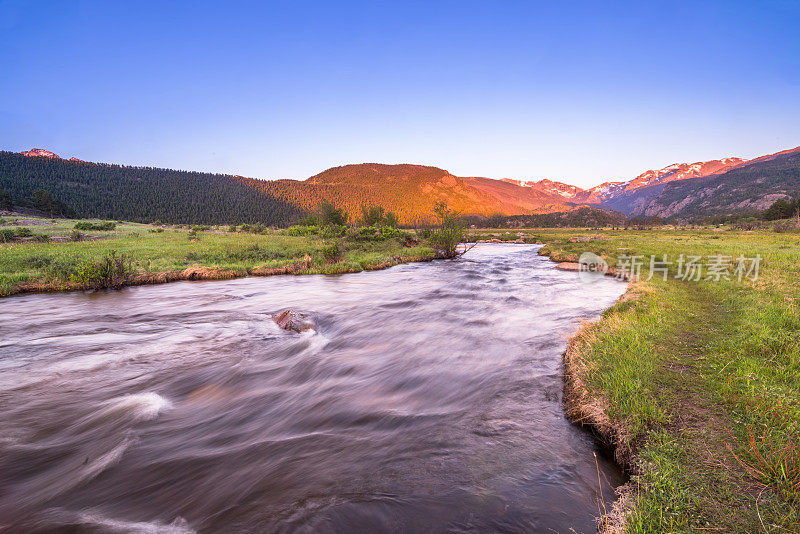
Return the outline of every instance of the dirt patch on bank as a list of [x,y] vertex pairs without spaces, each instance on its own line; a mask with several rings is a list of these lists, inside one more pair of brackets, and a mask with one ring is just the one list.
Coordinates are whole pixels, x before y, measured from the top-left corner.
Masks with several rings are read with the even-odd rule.
[[[607,414],[608,401],[604,397],[591,394],[585,378],[589,375],[590,370],[583,356],[583,351],[595,338],[598,323],[586,323],[570,341],[563,357],[564,369],[563,404],[566,417],[572,422],[590,430],[602,447],[612,453],[615,461],[628,473],[634,472],[636,467],[635,461],[634,438],[624,423],[612,420]],[[616,488],[616,499],[612,508],[608,513],[598,518],[598,532],[606,534],[625,533],[625,522],[634,489],[631,482]]]

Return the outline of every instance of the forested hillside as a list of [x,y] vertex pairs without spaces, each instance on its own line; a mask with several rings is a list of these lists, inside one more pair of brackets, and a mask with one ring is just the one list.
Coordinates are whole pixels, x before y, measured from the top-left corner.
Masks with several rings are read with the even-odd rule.
[[243,223],[262,223],[268,225],[285,225],[295,220],[302,214],[302,210],[272,196],[259,185],[262,181],[227,175],[154,168],[91,163],[43,157],[32,157],[9,152],[0,152],[0,199],[6,198],[13,205],[39,209],[48,214],[148,222],[154,220],[172,223],[198,224]]
[[442,169],[429,166],[406,164],[393,165],[366,163],[331,168],[304,181],[288,180],[260,181],[255,185],[270,195],[305,209],[313,209],[322,202],[329,202],[348,211],[351,217],[358,214],[361,204],[379,205],[397,214],[403,224],[433,220],[433,208],[437,202],[444,201],[451,208],[466,215],[521,214],[543,213],[573,210],[559,195],[498,180],[470,177],[457,177]]

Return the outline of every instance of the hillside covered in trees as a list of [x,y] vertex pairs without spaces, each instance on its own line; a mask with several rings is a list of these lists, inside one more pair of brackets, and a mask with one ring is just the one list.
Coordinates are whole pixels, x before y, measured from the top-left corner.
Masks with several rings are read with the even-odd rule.
[[260,187],[262,181],[227,175],[165,169],[82,162],[45,157],[32,157],[9,152],[0,152],[0,209],[8,209],[11,205],[38,209],[49,215],[88,218],[118,219],[139,222],[159,221],[184,224],[259,223],[267,225],[286,225],[296,220],[303,214],[302,210],[276,198]]
[[364,163],[331,168],[304,181],[290,180],[263,181],[256,184],[268,194],[309,211],[324,201],[347,210],[351,217],[358,215],[361,204],[379,205],[398,215],[402,224],[412,224],[432,221],[435,204],[443,201],[452,209],[466,215],[490,215],[499,213],[511,215],[568,211],[575,208],[564,202],[564,198],[558,194],[499,180],[475,177],[459,177],[437,167],[408,164],[391,165],[374,163]]

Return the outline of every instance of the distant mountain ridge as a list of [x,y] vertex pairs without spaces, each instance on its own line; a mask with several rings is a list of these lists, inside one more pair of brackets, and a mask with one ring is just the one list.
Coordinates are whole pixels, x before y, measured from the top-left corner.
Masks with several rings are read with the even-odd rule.
[[[354,218],[363,204],[379,205],[398,214],[402,223],[409,224],[430,220],[434,205],[441,200],[466,215],[528,215],[570,211],[585,206],[620,212],[628,216],[699,217],[706,211],[711,214],[759,209],[777,199],[796,194],[791,171],[797,149],[792,149],[750,160],[734,157],[691,163],[676,163],[657,170],[649,170],[628,181],[608,181],[588,189],[548,179],[533,181],[456,176],[443,169],[425,165],[365,163],[333,167],[305,180],[260,180],[235,176],[227,178],[256,193],[259,198],[271,199],[300,211],[311,211],[324,201],[343,208]],[[726,191],[726,175],[738,186],[735,203],[729,199],[717,206],[716,193]],[[53,152],[37,148],[20,154],[24,156],[64,161]],[[739,184],[742,175],[752,175],[754,170],[762,172],[751,184]],[[687,194],[687,198],[675,200],[677,194]],[[704,198],[700,206],[693,203],[699,197]],[[711,178],[715,180],[713,190],[708,189]],[[71,162],[82,162],[74,157]],[[704,192],[695,191],[700,186]]]
[[678,181],[666,184],[658,194],[646,200],[634,210],[633,215],[652,217],[656,216],[664,218],[675,217],[691,218],[729,215],[760,211],[767,208],[778,199],[796,197],[800,192],[800,147],[798,147],[747,161],[723,172],[709,175],[693,180]]

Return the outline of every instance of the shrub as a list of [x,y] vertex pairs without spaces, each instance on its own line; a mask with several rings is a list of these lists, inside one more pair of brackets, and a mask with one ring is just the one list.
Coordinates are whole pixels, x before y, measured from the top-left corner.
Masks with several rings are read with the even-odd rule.
[[773,230],[777,233],[783,233],[787,232],[796,231],[798,228],[796,221],[789,219],[791,220],[785,220],[776,222],[773,226]]
[[267,228],[263,224],[259,223],[252,225],[244,223],[240,227],[238,231],[258,234],[262,234],[266,232]]
[[386,211],[383,207],[377,206],[369,206],[365,204],[361,206],[361,215],[360,224],[367,226],[383,226],[396,227],[398,224],[398,217],[394,213]]
[[5,229],[0,229],[0,241],[5,242],[13,241],[16,237],[15,229],[7,228],[3,228]]
[[49,235],[45,234],[36,234],[38,235],[34,235],[34,239],[36,242],[45,243],[50,241],[51,239]]
[[129,279],[132,272],[130,260],[127,259],[124,254],[118,255],[113,251],[96,261],[90,260],[86,260],[78,264],[74,271],[70,276],[70,281],[87,288],[97,289],[106,288],[118,288],[124,286]]
[[33,255],[26,258],[21,263],[26,267],[37,269],[41,269],[47,267],[51,264],[52,260],[50,256],[46,255]]
[[15,228],[6,228],[0,229],[0,241],[5,242],[9,242],[21,238],[34,236],[29,228],[25,227],[17,227]]
[[227,231],[231,233],[233,233],[237,231],[237,226],[235,225],[230,225]]
[[299,220],[298,223],[299,226],[319,226],[318,216],[314,214],[309,214]]
[[345,235],[347,230],[347,227],[343,225],[331,225],[323,227],[319,232],[319,235],[324,238],[330,238],[341,237]]
[[85,235],[76,229],[73,229],[70,233],[68,238],[72,241],[81,241],[85,239]]
[[156,227],[158,228],[152,228],[148,230],[151,233],[163,233],[164,231],[164,229],[160,227]]
[[322,254],[324,259],[326,263],[335,263],[339,262],[342,258],[343,254],[341,249],[338,243],[335,243],[322,249]]
[[452,258],[458,255],[457,247],[462,242],[464,233],[464,227],[456,212],[448,209],[444,201],[436,204],[434,210],[440,221],[440,226],[432,231],[428,239],[437,258]]
[[94,230],[97,231],[111,231],[116,229],[116,223],[109,221],[104,222],[95,224],[87,221],[83,221],[75,224],[73,228],[77,230],[90,231]]
[[292,226],[287,229],[287,234],[291,236],[303,236],[318,235],[320,230],[318,226],[305,226],[295,225],[297,226]]

